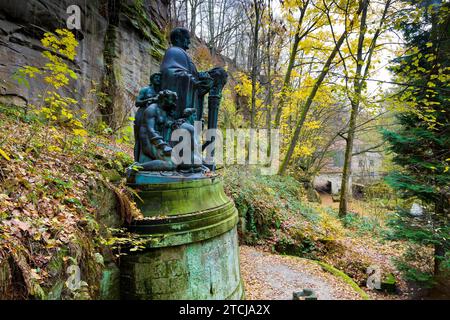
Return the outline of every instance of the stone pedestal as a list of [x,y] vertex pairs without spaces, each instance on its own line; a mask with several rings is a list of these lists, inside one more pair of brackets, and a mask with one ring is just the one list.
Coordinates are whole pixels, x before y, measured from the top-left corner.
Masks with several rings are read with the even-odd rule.
[[139,173],[130,180],[130,186],[134,188],[143,202],[136,200],[145,218],[133,222],[129,227],[130,231],[138,234],[144,239],[148,239],[145,250],[129,253],[121,259],[121,293],[123,299],[241,299],[243,295],[243,288],[240,276],[238,243],[236,228],[238,217],[237,211],[233,203],[224,193],[220,178],[201,175],[187,176],[176,174],[162,176],[158,173]]

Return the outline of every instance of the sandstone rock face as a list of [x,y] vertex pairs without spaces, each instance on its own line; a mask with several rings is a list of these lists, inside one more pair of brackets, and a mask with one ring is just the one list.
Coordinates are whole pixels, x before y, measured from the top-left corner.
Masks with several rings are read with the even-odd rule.
[[158,70],[161,57],[167,45],[165,34],[168,21],[168,0],[9,0],[0,0],[0,101],[17,105],[40,104],[38,94],[45,90],[45,84],[39,81],[30,81],[30,88],[19,86],[12,76],[20,66],[42,66],[44,62],[41,54],[44,49],[39,41],[45,32],[66,27],[66,21],[70,14],[66,12],[70,5],[78,5],[81,10],[81,30],[74,32],[79,42],[78,53],[74,62],[66,61],[78,75],[78,79],[70,82],[70,89],[64,89],[61,93],[75,97],[80,101],[86,99],[82,106],[89,111],[102,113],[112,123],[120,121],[133,106],[133,102],[140,87],[147,85],[150,74]]

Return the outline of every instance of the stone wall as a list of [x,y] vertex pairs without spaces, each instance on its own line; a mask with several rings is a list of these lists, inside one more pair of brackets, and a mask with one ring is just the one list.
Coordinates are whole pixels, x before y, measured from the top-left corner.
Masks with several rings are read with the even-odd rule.
[[[331,188],[330,192],[334,195],[339,194],[340,190],[341,190],[342,174],[340,173],[325,173],[317,176],[314,180],[314,186],[316,189],[323,190],[325,191],[327,184],[327,183],[331,183]],[[350,176],[349,183],[349,187],[351,190],[352,183],[352,179]]]
[[[113,123],[121,120],[132,106],[139,88],[147,84],[150,74],[159,69],[159,63],[167,43],[165,35],[168,22],[168,0],[63,0],[59,1],[45,0],[0,0],[0,102],[21,105],[32,103],[39,104],[38,94],[45,89],[45,84],[30,80],[30,89],[19,85],[11,77],[19,67],[27,65],[42,66],[43,60],[40,53],[44,50],[40,42],[44,32],[66,27],[66,20],[69,15],[66,11],[68,6],[75,4],[81,8],[81,30],[75,33],[79,43],[78,53],[75,62],[66,61],[78,75],[78,80],[70,82],[70,89],[62,90],[65,95],[76,97],[80,102],[83,97],[87,100],[82,106],[91,112],[98,102],[98,93],[103,92],[108,95],[101,102],[101,112]],[[96,93],[90,93],[91,89],[96,89]]]

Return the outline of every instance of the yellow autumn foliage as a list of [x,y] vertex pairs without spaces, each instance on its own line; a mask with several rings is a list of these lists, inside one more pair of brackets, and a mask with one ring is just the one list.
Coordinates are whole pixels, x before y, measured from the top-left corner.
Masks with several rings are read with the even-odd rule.
[[[22,67],[15,73],[14,78],[21,84],[29,86],[29,79],[35,79],[35,81],[43,81],[49,89],[39,95],[42,99],[42,105],[35,111],[53,128],[53,124],[62,125],[72,129],[74,136],[85,137],[87,134],[82,122],[87,116],[86,112],[77,107],[78,101],[70,97],[61,95],[59,89],[66,87],[70,84],[70,79],[76,80],[78,78],[76,74],[65,61],[65,59],[73,61],[77,53],[78,42],[72,32],[66,29],[57,29],[54,33],[50,32],[46,32],[41,40],[42,45],[47,49],[42,54],[46,62],[42,67],[32,66],[26,66]],[[49,146],[47,150],[54,151],[60,151],[60,147]]]

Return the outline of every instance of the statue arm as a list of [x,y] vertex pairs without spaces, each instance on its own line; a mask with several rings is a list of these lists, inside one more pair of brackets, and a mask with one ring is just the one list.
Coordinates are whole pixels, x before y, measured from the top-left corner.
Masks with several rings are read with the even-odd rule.
[[182,116],[186,118],[188,118],[190,116],[195,114],[196,113],[196,109],[194,108],[187,108],[183,110],[183,112]]
[[136,104],[135,102],[136,107],[144,107],[149,103],[156,102],[157,100],[157,94],[153,88],[154,87],[147,87],[142,89],[141,89],[136,100]]
[[187,69],[176,66],[177,67],[173,67],[169,68],[169,72],[171,72],[171,73],[179,78],[185,79],[188,80],[194,84],[194,86],[198,85],[199,81],[193,74],[189,73],[189,72]]
[[136,107],[141,107],[145,106],[145,103],[149,100],[144,98],[146,98],[146,93],[147,89],[145,88],[144,88],[140,90],[138,95],[136,99],[136,104],[135,102]]

